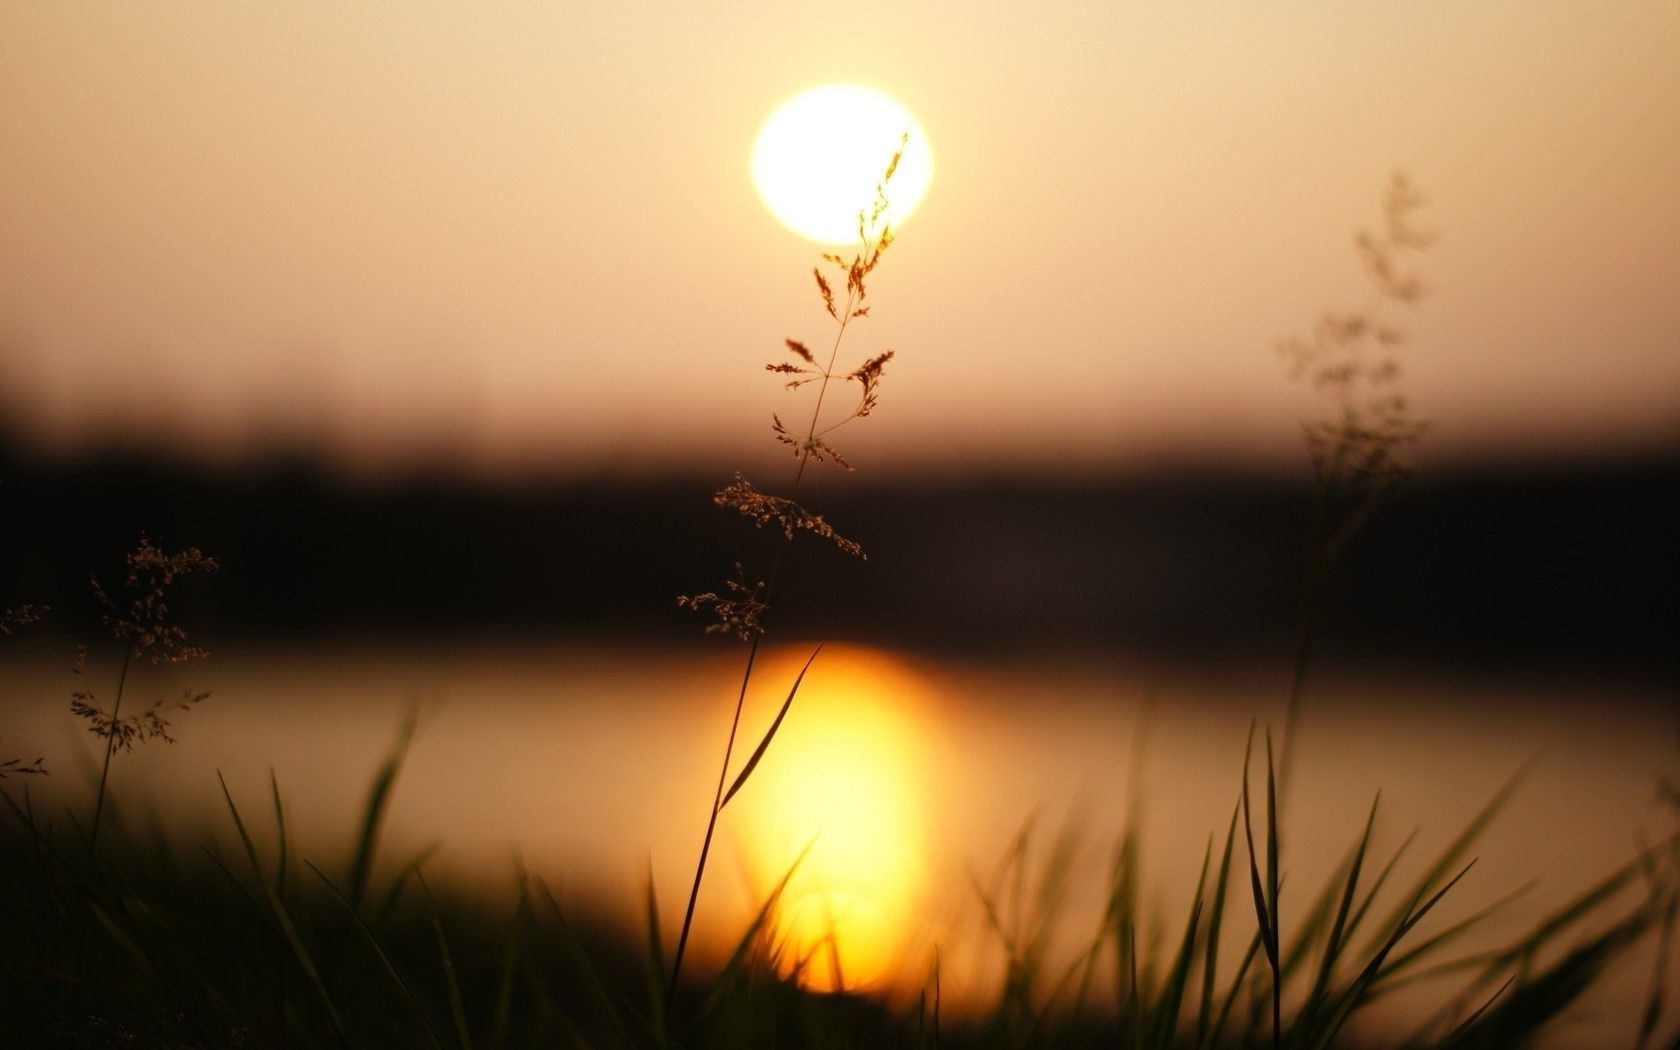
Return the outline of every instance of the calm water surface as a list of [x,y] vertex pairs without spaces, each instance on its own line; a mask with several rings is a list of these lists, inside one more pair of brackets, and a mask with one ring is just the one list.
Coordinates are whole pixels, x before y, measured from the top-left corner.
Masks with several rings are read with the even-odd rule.
[[[1121,665],[1099,659],[959,661],[832,645],[819,657],[775,746],[723,821],[700,911],[698,956],[714,960],[753,906],[808,844],[811,852],[788,888],[783,933],[808,948],[835,930],[844,981],[896,995],[916,986],[936,942],[944,957],[946,994],[957,1001],[987,989],[1000,972],[996,954],[982,951],[976,890],[1029,819],[1041,863],[1058,828],[1080,829],[1065,948],[1096,926],[1105,872],[1134,781],[1140,786],[1149,908],[1179,928],[1209,835],[1223,832],[1239,788],[1244,744],[1252,719],[1282,723],[1280,666]],[[180,719],[176,746],[149,745],[117,760],[114,791],[149,804],[186,844],[226,830],[214,771],[257,810],[272,766],[291,807],[303,855],[330,859],[349,838],[367,784],[410,704],[420,704],[421,725],[392,807],[385,858],[395,863],[434,840],[444,843],[433,869],[484,894],[506,894],[516,856],[573,900],[633,924],[644,874],[651,865],[670,928],[678,924],[739,680],[741,652],[725,644],[703,649],[567,644],[515,647],[222,651],[206,664],[145,672],[132,694],[150,699],[190,686],[214,689],[215,698]],[[1637,839],[1673,826],[1652,802],[1655,780],[1680,766],[1680,710],[1668,690],[1572,675],[1541,679],[1466,673],[1398,673],[1327,671],[1312,686],[1287,830],[1286,874],[1301,909],[1355,838],[1380,786],[1379,845],[1390,848],[1421,827],[1410,870],[1417,871],[1516,770],[1533,762],[1519,794],[1480,847],[1481,861],[1439,912],[1443,925],[1531,881],[1530,893],[1487,927],[1486,938],[1509,937],[1632,855]],[[14,658],[0,691],[6,751],[46,752],[57,796],[85,793],[96,764],[91,740],[64,712],[72,680],[60,654],[38,649]],[[1590,1046],[1632,1030],[1649,963],[1644,953],[1622,968],[1556,1044]],[[743,721],[741,758],[757,743],[809,648],[770,648]],[[1373,1031],[1400,1031],[1421,1000],[1399,997],[1368,1019]],[[89,682],[108,698],[112,667],[93,666]],[[813,967],[815,982],[832,982],[831,967]]]

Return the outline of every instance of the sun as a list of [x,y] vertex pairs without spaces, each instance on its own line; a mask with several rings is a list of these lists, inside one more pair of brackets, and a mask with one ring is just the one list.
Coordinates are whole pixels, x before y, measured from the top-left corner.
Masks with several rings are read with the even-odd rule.
[[751,170],[754,183],[768,210],[791,231],[823,244],[844,244],[859,241],[858,213],[874,206],[876,187],[901,140],[908,134],[903,155],[887,190],[887,221],[895,230],[909,217],[927,193],[933,173],[932,155],[920,124],[904,106],[881,92],[861,85],[834,83],[811,88],[787,100],[764,122],[752,150]]

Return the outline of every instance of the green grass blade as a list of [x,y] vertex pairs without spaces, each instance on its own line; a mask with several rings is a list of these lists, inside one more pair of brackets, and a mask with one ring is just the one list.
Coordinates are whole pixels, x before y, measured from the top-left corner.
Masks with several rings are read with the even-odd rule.
[[1518,979],[1514,973],[1494,994],[1441,1041],[1440,1046],[1451,1047],[1459,1044],[1467,1034],[1474,1030],[1477,1024],[1487,1012],[1513,984]]
[[448,1000],[459,1046],[464,1050],[472,1050],[472,1041],[451,950],[423,872],[416,872],[416,878],[420,887],[438,952]]
[[1260,956],[1263,943],[1263,936],[1257,931],[1251,939],[1222,1001],[1220,1008],[1212,1026],[1209,1031],[1206,1045],[1211,1047],[1219,1045],[1221,1036],[1243,987],[1255,959]]
[[649,1008],[655,1032],[659,1034],[663,1043],[667,1029],[665,1012],[666,992],[663,973],[664,961],[661,925],[655,885],[650,860],[645,882],[645,903],[647,938],[647,969],[646,976],[649,999]]
[[283,900],[286,896],[288,841],[283,805],[275,772],[271,766],[270,770],[271,792],[276,824],[277,842],[277,852],[275,884],[277,893]]
[[1380,871],[1349,920],[1344,935],[1344,939],[1351,940],[1362,926],[1364,921],[1399,862],[1417,840],[1420,830],[1415,828],[1400,844]]
[[349,897],[353,907],[359,911],[364,903],[372,874],[380,833],[398,775],[405,760],[418,722],[418,704],[413,704],[409,709],[400,727],[396,741],[377,771],[370,788],[358,829],[357,840],[349,876]]
[[1236,824],[1240,809],[1240,801],[1234,807],[1229,823],[1218,874],[1210,907],[1201,989],[1201,998],[1194,1045],[1199,1048],[1204,1046],[1213,1018],[1213,1000],[1217,978],[1217,963],[1234,843]]
[[372,949],[384,972],[409,1001],[422,1024],[432,1045],[440,1050],[443,1044],[434,1027],[428,1012],[409,983],[397,968],[382,943],[368,923],[354,908],[345,894],[322,872],[313,864],[305,860],[304,864],[325,886],[335,898],[343,904],[351,919]]
[[1206,881],[1211,861],[1212,843],[1211,837],[1206,847],[1188,922],[1177,952],[1162,987],[1151,1032],[1151,1046],[1172,1047],[1193,964],[1200,923],[1205,904]]
[[620,1005],[616,1003],[554,894],[540,877],[536,883],[540,894],[554,916],[559,928],[561,950],[588,1000],[603,1019],[609,1022],[621,1045],[633,1045],[636,1041],[631,1036]]
[[266,877],[258,852],[220,771],[218,779],[227,805],[259,885],[282,935],[309,981],[320,997],[335,1035],[343,1044],[350,1045],[348,1033],[332,996],[321,977],[307,948],[304,944],[285,905],[278,897],[273,886]]
[[497,1050],[504,1050],[510,1026],[514,985],[518,965],[521,933],[529,914],[529,880],[522,861],[516,858],[516,897],[513,919],[510,925],[499,974],[489,1044]]
[[805,676],[817,656],[823,648],[823,643],[819,643],[799,672],[785,700],[769,728],[725,794],[719,805],[720,811],[740,791],[762,759],[788,713]]
[[816,843],[814,839],[805,845],[767,896],[739,939],[713,985],[697,1017],[709,1016],[722,1002],[725,992],[736,977],[740,975],[753,947],[766,929],[785,889]]
[[1389,987],[1404,973],[1432,956],[1441,949],[1531,891],[1538,883],[1530,882],[1440,931],[1395,957],[1388,964],[1371,991]]
[[1310,1045],[1316,1050],[1322,1050],[1329,1045],[1349,1017],[1366,1001],[1365,992],[1381,973],[1389,955],[1411,929],[1427,915],[1457,884],[1475,865],[1476,861],[1472,860],[1426,901],[1405,916],[1354,981],[1337,997],[1331,1010],[1326,1016],[1326,1024]]
[[1328,936],[1318,970],[1296,1025],[1301,1031],[1310,1031],[1314,1016],[1324,997],[1341,956],[1344,934],[1357,889],[1364,859],[1368,851],[1372,832],[1381,797],[1379,792],[1373,801],[1363,832],[1350,862],[1337,911]]
[[[277,857],[275,864],[275,881],[277,897],[283,902],[287,899],[288,861],[288,837],[286,828],[284,808],[281,797],[276,773],[271,765],[270,770],[270,785],[276,825]],[[283,946],[277,946],[278,955],[275,963],[274,984],[274,1005],[276,1036],[282,1048],[286,1041],[286,1019],[288,1011],[289,985]]]
[[1641,910],[1591,939],[1539,973],[1520,980],[1499,1004],[1460,1037],[1460,1045],[1492,1048],[1525,1044],[1578,998],[1604,970],[1619,952],[1644,936],[1654,918],[1646,908]]
[[422,848],[394,875],[379,901],[370,911],[368,922],[371,928],[378,929],[383,926],[395,910],[409,882],[415,878],[429,859],[441,848],[441,843],[433,842]]
[[1531,765],[1526,765],[1511,776],[1437,857],[1416,884],[1412,892],[1405,897],[1374,932],[1367,951],[1372,950],[1389,937],[1417,907],[1419,902],[1425,899],[1441,885],[1441,880],[1451,873],[1503,809],[1527,774]]

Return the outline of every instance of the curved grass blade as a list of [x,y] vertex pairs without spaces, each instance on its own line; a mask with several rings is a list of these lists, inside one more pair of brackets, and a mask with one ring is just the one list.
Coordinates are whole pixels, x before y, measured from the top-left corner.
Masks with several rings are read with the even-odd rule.
[[645,900],[648,958],[647,975],[650,1014],[654,1031],[662,1044],[668,1042],[667,1017],[665,1012],[666,994],[663,973],[663,945],[659,910],[650,859],[646,877]]
[[473,1046],[465,1013],[464,1004],[456,973],[452,954],[431,894],[422,872],[417,871],[415,876],[421,890],[438,951],[448,999],[458,1042],[462,1050],[471,1050]]
[[727,987],[740,972],[750,951],[769,922],[780,899],[791,879],[816,843],[814,838],[804,846],[767,896],[738,941],[725,965],[719,974],[697,1016],[703,1018],[721,1005]]
[[808,670],[825,643],[819,643],[798,674],[784,702],[766,733],[728,789],[719,805],[720,812],[742,788],[763,757],[784,720]]
[[1505,782],[1451,843],[1440,853],[1423,876],[1417,882],[1412,892],[1398,904],[1381,926],[1374,931],[1366,951],[1372,951],[1404,923],[1421,901],[1430,896],[1501,812],[1532,767],[1531,762],[1524,765]]
[[1197,1017],[1197,1029],[1193,1045],[1199,1048],[1204,1046],[1213,1018],[1213,1000],[1217,976],[1217,964],[1222,923],[1225,908],[1237,820],[1240,810],[1240,801],[1233,807],[1213,896],[1211,900],[1202,980],[1200,1008]]
[[1363,832],[1352,856],[1338,907],[1325,946],[1318,971],[1302,1009],[1297,1025],[1303,1031],[1310,1031],[1318,1007],[1322,1003],[1343,948],[1343,939],[1365,857],[1368,851],[1372,832],[1381,797],[1380,791],[1373,800]]
[[1212,842],[1211,837],[1206,848],[1188,923],[1177,953],[1161,991],[1151,1032],[1150,1046],[1172,1047],[1194,959],[1195,947],[1205,904],[1204,892],[1212,855]]
[[501,964],[490,1036],[490,1045],[500,1050],[505,1046],[510,1025],[514,984],[518,964],[521,933],[529,915],[529,880],[521,858],[516,856],[516,903]]
[[345,1025],[330,993],[319,973],[307,948],[304,944],[286,907],[267,878],[253,841],[219,769],[217,775],[227,805],[260,887],[282,935],[309,981],[321,999],[335,1036],[345,1045],[351,1044]]
[[433,1046],[441,1049],[443,1044],[434,1027],[429,1015],[411,986],[396,967],[373,930],[355,909],[342,891],[312,863],[306,860],[305,864],[344,906],[374,952],[385,972],[409,1000],[421,1022]]
[[358,831],[358,836],[349,876],[349,897],[353,907],[359,911],[364,903],[372,873],[380,833],[397,777],[406,758],[418,721],[419,705],[415,702],[409,708],[400,727],[396,741],[379,768],[371,785]]
[[1390,953],[1413,927],[1425,917],[1457,884],[1475,865],[1476,861],[1472,860],[1424,903],[1406,916],[1359,975],[1336,999],[1326,1018],[1325,1026],[1310,1044],[1313,1050],[1324,1050],[1331,1042],[1352,1013],[1366,1002],[1365,993],[1381,972]]
[[[605,1020],[609,1022],[618,1038],[618,1045],[635,1045],[638,1041],[632,1038],[624,1022],[623,1009],[613,999],[594,964],[553,892],[542,878],[536,880],[537,888],[559,925],[561,948],[587,998]],[[581,1045],[587,1045],[580,1034],[576,1037]],[[563,1017],[563,1021],[570,1025],[570,1021]]]

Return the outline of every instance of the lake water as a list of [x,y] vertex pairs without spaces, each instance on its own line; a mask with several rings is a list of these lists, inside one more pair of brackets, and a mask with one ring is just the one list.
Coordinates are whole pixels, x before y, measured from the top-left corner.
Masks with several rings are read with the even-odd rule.
[[[1096,657],[940,658],[832,645],[819,656],[778,739],[744,793],[725,811],[700,907],[696,961],[713,962],[750,910],[808,843],[811,851],[787,891],[786,932],[796,944],[835,929],[846,983],[900,996],[916,986],[937,943],[949,999],[970,1002],[998,980],[998,955],[983,950],[976,892],[1026,821],[1036,818],[1037,863],[1062,825],[1081,828],[1064,948],[1096,927],[1102,884],[1134,781],[1141,785],[1147,906],[1180,929],[1208,836],[1223,833],[1239,788],[1245,740],[1254,719],[1282,724],[1283,666],[1145,664]],[[743,651],[726,643],[703,647],[550,645],[218,651],[207,663],[143,671],[130,697],[149,699],[189,686],[213,689],[214,698],[179,719],[175,746],[153,743],[117,759],[112,786],[132,816],[151,806],[185,843],[228,832],[215,770],[251,811],[263,808],[271,766],[288,801],[302,856],[332,858],[347,843],[369,780],[411,703],[420,704],[420,727],[392,806],[384,858],[398,862],[433,840],[444,843],[430,870],[480,893],[506,894],[516,856],[571,900],[627,924],[637,923],[642,882],[651,866],[669,930],[678,926],[738,684]],[[1534,762],[1519,792],[1477,850],[1481,861],[1438,912],[1443,925],[1532,881],[1535,887],[1465,947],[1510,937],[1632,855],[1639,835],[1667,832],[1674,820],[1652,802],[1657,778],[1680,767],[1680,708],[1667,688],[1579,675],[1522,676],[1442,668],[1406,674],[1370,668],[1325,670],[1311,685],[1287,821],[1285,916],[1325,880],[1359,832],[1374,793],[1383,789],[1377,844],[1391,850],[1413,827],[1423,830],[1396,879],[1424,865],[1516,770]],[[55,775],[38,787],[64,798],[85,791],[96,765],[92,739],[65,712],[72,681],[64,653],[39,647],[11,650],[0,694],[0,751],[46,755]],[[1556,1035],[1558,1046],[1630,1042],[1651,956],[1641,950]],[[747,706],[737,764],[759,739],[810,647],[769,647]],[[1398,1032],[1440,988],[1388,1000],[1365,1021],[1373,1032]],[[108,699],[113,667],[94,664],[89,683]],[[1235,894],[1233,925],[1251,933],[1245,896]]]

